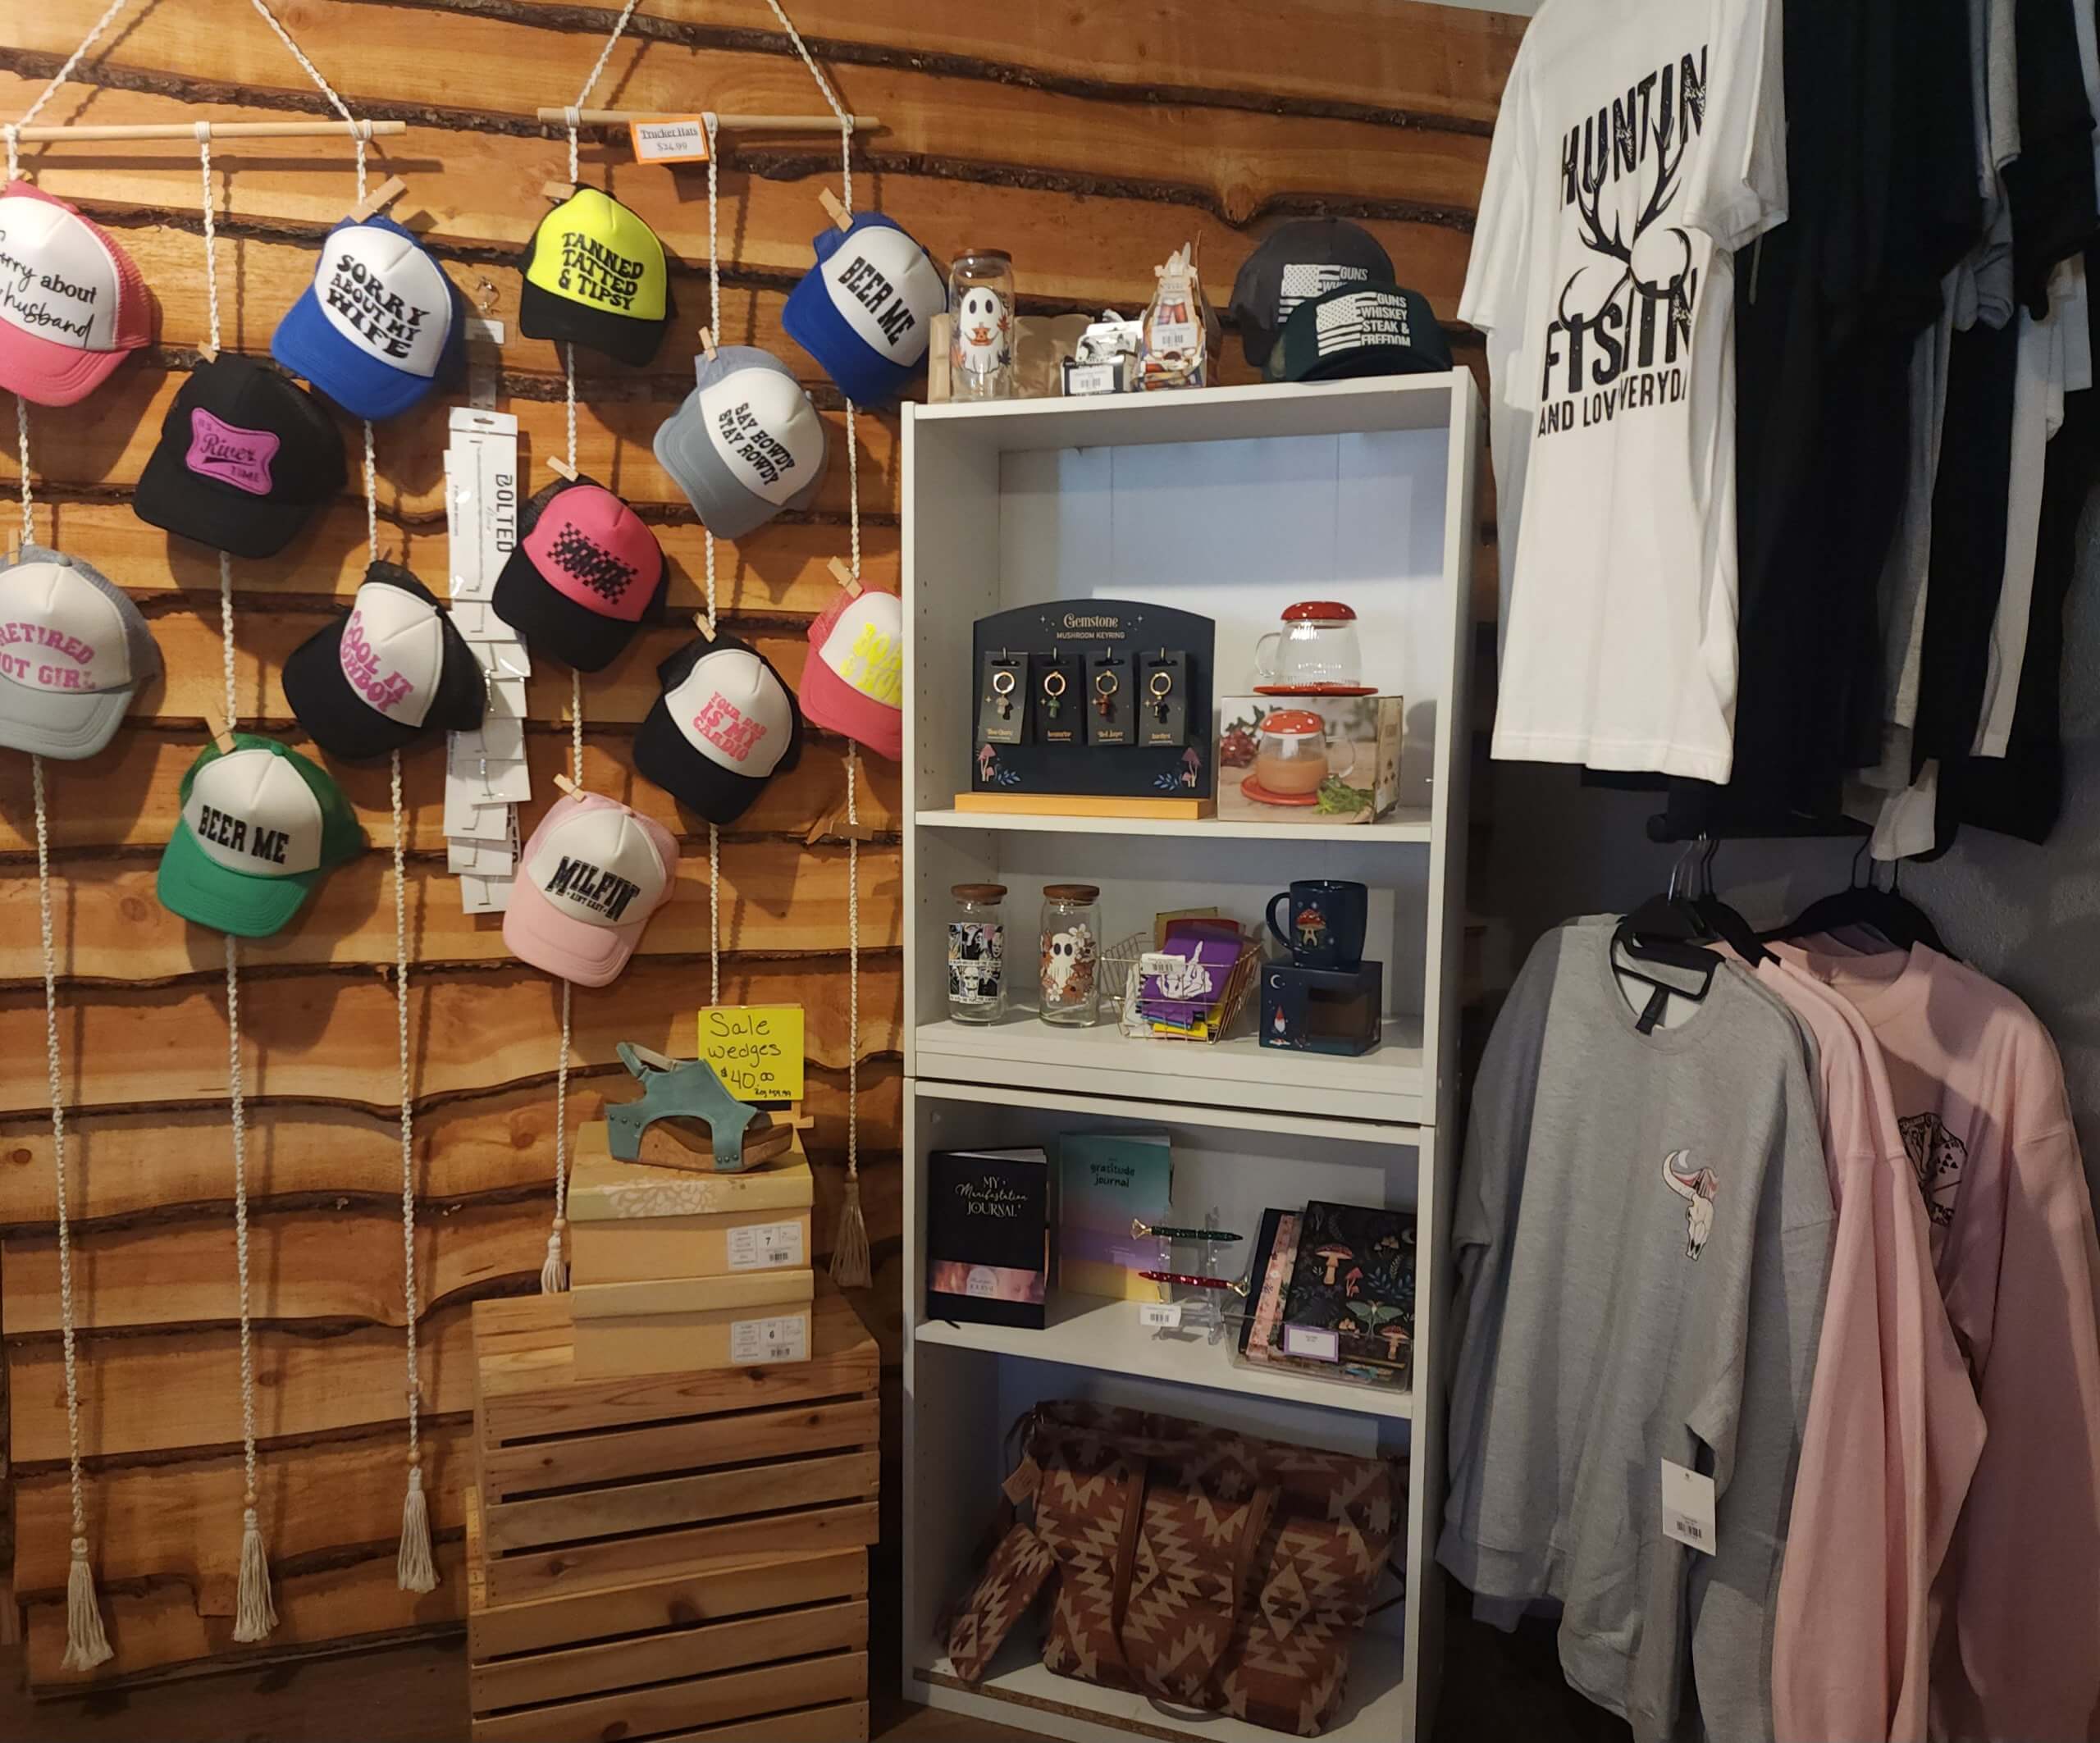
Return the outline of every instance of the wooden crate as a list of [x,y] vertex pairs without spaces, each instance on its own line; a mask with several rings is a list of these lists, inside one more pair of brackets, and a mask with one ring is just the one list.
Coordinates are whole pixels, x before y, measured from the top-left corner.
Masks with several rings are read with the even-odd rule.
[[737,1564],[593,1591],[504,1604],[489,1599],[480,1498],[470,1490],[467,1501],[468,1640],[472,1743],[568,1743],[668,1733],[663,1743],[720,1738],[746,1743],[865,1743],[867,1737],[867,1551],[862,1548]]
[[567,1295],[539,1295],[477,1303],[473,1315],[476,1440],[486,1589],[491,1604],[563,1595],[790,1554],[862,1549],[876,1541],[879,1455],[879,1351],[850,1306],[826,1283],[817,1297],[808,1362],[619,1379],[587,1379],[574,1371],[572,1307]]

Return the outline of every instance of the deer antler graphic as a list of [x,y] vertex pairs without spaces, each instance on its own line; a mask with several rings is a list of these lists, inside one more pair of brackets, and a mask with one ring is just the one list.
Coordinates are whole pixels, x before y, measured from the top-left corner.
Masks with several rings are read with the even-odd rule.
[[[1650,282],[1637,272],[1632,261],[1637,244],[1675,199],[1691,132],[1690,115],[1666,102],[1659,103],[1647,133],[1653,144],[1656,179],[1628,235],[1619,218],[1614,214],[1607,233],[1600,209],[1609,157],[1600,157],[1594,169],[1586,162],[1577,179],[1577,210],[1583,244],[1591,252],[1619,262],[1623,269],[1606,301],[1631,282],[1652,297],[1668,297],[1674,319],[1683,322],[1689,317],[1687,278],[1693,253],[1682,230],[1676,231],[1683,250],[1683,262],[1668,282]],[[1633,156],[1634,129],[1629,119],[1614,124],[1615,149],[1626,157]]]
[[1695,1259],[1700,1257],[1711,1232],[1714,1200],[1718,1197],[1719,1179],[1711,1168],[1701,1168],[1687,1174],[1682,1170],[1690,1157],[1689,1150],[1681,1149],[1669,1153],[1664,1159],[1661,1175],[1667,1187],[1687,1202],[1687,1257]]

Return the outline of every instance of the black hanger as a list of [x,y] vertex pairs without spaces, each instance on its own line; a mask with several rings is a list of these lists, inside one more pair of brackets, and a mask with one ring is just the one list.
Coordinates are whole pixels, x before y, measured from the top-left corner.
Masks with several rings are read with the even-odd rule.
[[1713,866],[1720,843],[1719,837],[1708,837],[1698,876],[1698,892],[1692,898],[1693,906],[1711,934],[1729,945],[1748,965],[1754,967],[1772,957],[1742,913],[1717,897],[1713,878]]
[[[1666,894],[1651,897],[1622,918],[1614,932],[1609,956],[1615,971],[1649,985],[1654,991],[1636,1024],[1641,1033],[1650,1033],[1663,1014],[1668,996],[1673,993],[1699,1002],[1709,994],[1722,960],[1713,951],[1700,947],[1695,941],[1715,937],[1687,894],[1680,893],[1680,879],[1689,861],[1689,854],[1673,869]],[[1701,977],[1696,989],[1641,972],[1643,962],[1669,967]]]
[[1921,942],[1942,955],[1950,955],[1931,920],[1916,905],[1900,894],[1900,865],[1892,866],[1890,886],[1884,890],[1874,883],[1870,865],[1865,883],[1858,881],[1860,855],[1855,855],[1853,880],[1845,890],[1816,900],[1791,923],[1764,935],[1769,938],[1790,939],[1853,925],[1870,926],[1901,951]]

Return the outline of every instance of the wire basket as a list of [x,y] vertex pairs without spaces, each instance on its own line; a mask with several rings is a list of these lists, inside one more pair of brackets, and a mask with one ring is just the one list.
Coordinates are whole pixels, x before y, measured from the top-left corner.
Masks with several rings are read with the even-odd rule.
[[1215,1044],[1230,1034],[1256,983],[1262,960],[1262,947],[1257,938],[1241,929],[1239,955],[1226,974],[1226,983],[1217,1019],[1203,1035],[1153,1029],[1153,1014],[1147,1005],[1187,1004],[1189,1000],[1147,1001],[1142,995],[1143,975],[1139,966],[1142,958],[1157,951],[1152,933],[1134,933],[1119,940],[1104,953],[1102,962],[1103,993],[1116,1010],[1120,1028],[1125,1034],[1148,1038]]

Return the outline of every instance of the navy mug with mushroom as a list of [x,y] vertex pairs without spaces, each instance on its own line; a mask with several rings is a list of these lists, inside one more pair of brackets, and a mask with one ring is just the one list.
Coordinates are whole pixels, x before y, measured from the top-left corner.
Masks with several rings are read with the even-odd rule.
[[[1289,950],[1298,966],[1311,969],[1353,970],[1362,965],[1367,923],[1368,890],[1363,883],[1342,880],[1298,880],[1271,898],[1266,910],[1268,927]],[[1277,924],[1278,905],[1287,905],[1288,929]]]

